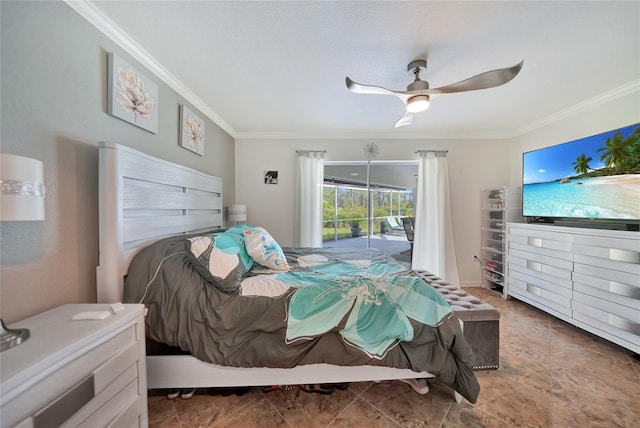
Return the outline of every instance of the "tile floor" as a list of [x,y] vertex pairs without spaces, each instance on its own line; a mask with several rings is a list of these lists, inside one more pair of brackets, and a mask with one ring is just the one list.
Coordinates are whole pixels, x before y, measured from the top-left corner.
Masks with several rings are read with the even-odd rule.
[[372,382],[352,383],[347,390],[336,390],[330,395],[310,394],[301,390],[264,392],[254,389],[243,395],[209,395],[207,390],[198,391],[191,399],[168,400],[162,391],[149,391],[149,427],[232,427],[237,428],[262,427],[482,427],[640,427],[640,360],[632,353],[587,333],[516,300],[505,300],[487,289],[471,288],[466,290],[496,307],[501,313],[501,367],[497,370],[476,371],[482,390],[477,404],[473,405],[464,400],[459,405],[443,390],[434,385],[428,395],[418,395],[406,384],[395,381],[376,384]]

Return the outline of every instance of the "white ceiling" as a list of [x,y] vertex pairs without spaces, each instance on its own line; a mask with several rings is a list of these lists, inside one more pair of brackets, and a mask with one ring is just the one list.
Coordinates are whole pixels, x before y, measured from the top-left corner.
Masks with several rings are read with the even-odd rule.
[[[540,1],[536,2],[370,1],[296,1],[292,2],[240,1],[95,1],[76,8],[113,38],[119,37],[126,50],[179,91],[194,105],[236,138],[271,136],[290,137],[363,137],[392,138],[511,137],[598,102],[640,91],[640,1]],[[514,80],[498,88],[434,97],[430,109],[416,116],[411,126],[394,129],[394,125],[405,109],[397,97],[353,94],[345,88],[346,75],[360,83],[402,90],[414,79],[405,66],[417,57],[428,58],[427,71],[420,76],[434,87],[450,84],[488,70],[510,66],[524,59],[524,68]]]

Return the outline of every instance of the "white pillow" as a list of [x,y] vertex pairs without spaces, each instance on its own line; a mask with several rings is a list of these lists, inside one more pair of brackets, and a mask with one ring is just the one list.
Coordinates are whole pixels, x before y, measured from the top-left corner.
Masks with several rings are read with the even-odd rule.
[[244,228],[244,238],[246,250],[251,258],[257,263],[263,266],[279,271],[286,271],[291,270],[281,247],[275,240],[264,228],[256,226],[252,226]]
[[271,274],[272,275],[266,274],[262,275],[252,276],[243,280],[240,285],[240,296],[256,296],[277,298],[282,296],[290,290],[290,286],[276,279],[277,275]]

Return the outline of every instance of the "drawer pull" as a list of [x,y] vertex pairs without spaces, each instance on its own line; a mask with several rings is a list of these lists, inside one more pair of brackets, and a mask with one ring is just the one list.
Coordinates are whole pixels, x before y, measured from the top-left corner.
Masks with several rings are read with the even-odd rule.
[[538,296],[541,296],[542,292],[542,289],[540,288],[527,283],[526,286],[527,291]]
[[617,249],[610,249],[609,258],[612,260],[636,264],[640,264],[640,252],[634,251],[625,250]]
[[535,271],[542,272],[542,264],[537,262],[531,261],[527,261],[527,268]]
[[57,427],[64,423],[87,403],[93,399],[95,395],[94,390],[94,380],[93,375],[90,375],[72,388],[63,395],[33,416],[33,428]]
[[543,242],[542,238],[527,237],[527,244],[531,246],[539,247],[543,247]]
[[633,334],[640,336],[640,324],[634,322],[618,316],[610,314],[608,314],[608,324],[615,327]]
[[640,288],[631,286],[613,281],[609,281],[609,291],[613,293],[634,299],[640,300]]

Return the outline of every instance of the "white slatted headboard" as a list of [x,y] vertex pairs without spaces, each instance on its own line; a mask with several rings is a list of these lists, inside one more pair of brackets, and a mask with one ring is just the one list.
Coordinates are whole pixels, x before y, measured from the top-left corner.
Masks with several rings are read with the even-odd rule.
[[102,304],[122,301],[123,278],[134,255],[141,249],[153,242],[169,236],[219,228],[223,226],[222,203],[222,183],[221,179],[178,164],[159,159],[130,148],[116,144],[100,143],[99,150],[99,240],[100,256],[97,271],[97,301]]

